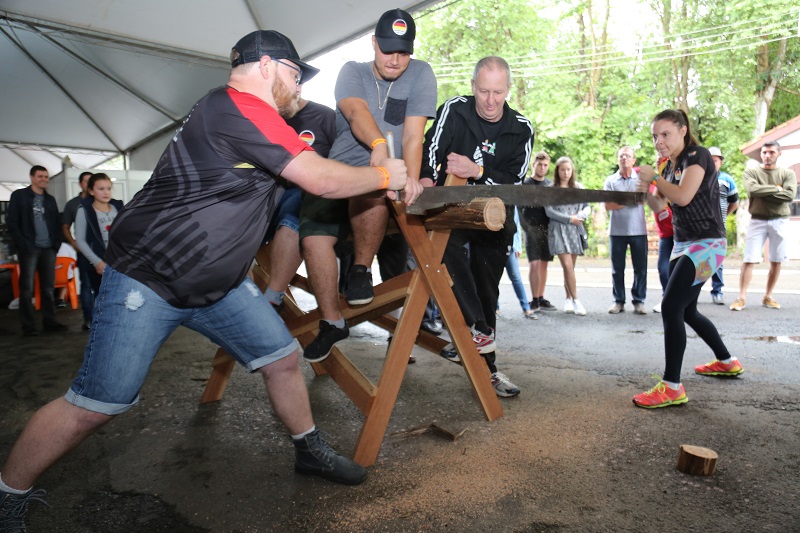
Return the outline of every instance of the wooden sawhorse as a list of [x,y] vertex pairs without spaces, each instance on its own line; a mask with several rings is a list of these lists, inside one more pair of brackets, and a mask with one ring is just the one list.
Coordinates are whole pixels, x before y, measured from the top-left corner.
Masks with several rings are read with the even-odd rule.
[[[377,385],[373,384],[336,346],[326,360],[312,365],[318,375],[328,373],[366,418],[355,447],[354,460],[365,467],[375,462],[389,422],[414,344],[438,354],[445,344],[443,340],[419,329],[428,300],[432,295],[439,306],[441,316],[460,355],[463,367],[488,420],[495,420],[504,414],[491,383],[491,377],[487,365],[479,355],[451,288],[451,280],[441,260],[451,229],[426,229],[423,216],[406,214],[405,204],[390,201],[390,209],[416,261],[417,268],[375,286],[375,299],[368,305],[350,307],[342,297],[340,303],[342,313],[350,326],[369,321],[391,332],[392,338]],[[317,309],[307,313],[301,310],[291,298],[286,298],[285,325],[304,348],[313,340],[320,316]],[[201,399],[201,404],[221,400],[235,362],[224,350],[219,349],[214,358],[212,372]],[[296,275],[291,285],[312,293],[306,279]],[[403,308],[399,320],[386,314],[401,307]],[[463,184],[454,182],[459,179],[449,176],[448,184]],[[258,259],[260,264],[268,264],[262,254]]]

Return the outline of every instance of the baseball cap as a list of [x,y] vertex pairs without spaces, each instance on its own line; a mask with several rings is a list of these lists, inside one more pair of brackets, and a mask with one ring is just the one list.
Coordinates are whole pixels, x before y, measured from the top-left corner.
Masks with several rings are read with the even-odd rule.
[[721,158],[720,159],[724,160],[724,157],[721,152],[720,148],[716,147],[711,147],[710,146],[709,151],[712,156],[716,156]]
[[244,36],[235,44],[230,53],[231,64],[232,68],[243,64],[258,61],[266,55],[274,59],[287,59],[298,65],[302,73],[301,82],[305,83],[315,76],[320,70],[300,60],[299,56],[291,40],[279,32],[272,30],[258,30]]
[[380,18],[375,29],[375,36],[380,49],[383,53],[402,52],[412,54],[415,36],[416,32],[415,23],[411,15],[407,12],[398,8],[385,12]]

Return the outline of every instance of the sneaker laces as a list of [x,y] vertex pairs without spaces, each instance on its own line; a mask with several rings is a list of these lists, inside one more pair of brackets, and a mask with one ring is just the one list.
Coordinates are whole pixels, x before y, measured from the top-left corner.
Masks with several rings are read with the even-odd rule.
[[663,394],[666,390],[667,386],[663,381],[663,380],[660,376],[656,374],[652,374],[651,377],[658,380],[658,383],[645,394],[652,394],[658,392]]
[[306,436],[306,442],[308,447],[308,451],[318,460],[329,467],[333,465],[335,461],[335,452],[325,440],[322,435],[321,431],[317,431]]
[[5,515],[2,519],[2,525],[9,530],[12,531],[16,529],[25,530],[24,518],[26,516],[28,505],[32,502],[36,501],[50,507],[48,503],[43,499],[47,492],[41,489],[37,489],[21,495],[8,493],[1,509]]

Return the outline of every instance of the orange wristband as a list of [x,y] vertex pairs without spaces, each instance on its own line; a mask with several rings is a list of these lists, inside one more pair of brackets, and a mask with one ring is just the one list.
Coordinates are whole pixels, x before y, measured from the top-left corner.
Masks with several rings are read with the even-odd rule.
[[388,188],[390,180],[390,175],[388,170],[384,167],[378,166],[380,167],[376,167],[383,177],[383,182],[379,188],[379,190],[383,190]]
[[655,175],[651,181],[652,186],[653,185],[656,185],[657,181],[659,177],[657,174],[656,177]]
[[387,142],[388,141],[384,138],[376,138],[372,143],[371,148],[374,150],[377,145],[382,144],[386,144]]

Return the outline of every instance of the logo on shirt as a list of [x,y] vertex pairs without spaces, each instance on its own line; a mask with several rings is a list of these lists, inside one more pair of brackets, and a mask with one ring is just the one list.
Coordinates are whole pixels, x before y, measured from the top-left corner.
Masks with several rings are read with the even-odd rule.
[[485,139],[481,144],[481,151],[489,154],[493,156],[495,155],[496,143],[490,143],[488,139]]
[[392,29],[396,35],[401,36],[405,35],[407,31],[407,24],[403,19],[398,19],[393,22]]
[[483,155],[480,146],[476,146],[476,148],[473,155],[473,160],[475,163],[479,165],[483,165]]
[[695,151],[688,153],[688,156],[691,157],[695,156],[697,152]]
[[299,138],[310,146],[313,146],[315,140],[315,136],[313,132],[309,130],[304,130],[299,134]]

